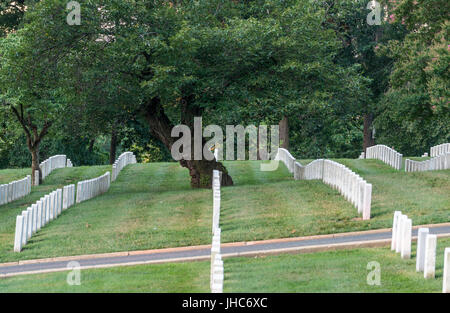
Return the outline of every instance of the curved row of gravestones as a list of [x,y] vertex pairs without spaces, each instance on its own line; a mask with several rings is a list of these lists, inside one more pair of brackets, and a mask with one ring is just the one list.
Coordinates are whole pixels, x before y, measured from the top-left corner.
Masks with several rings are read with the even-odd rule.
[[385,145],[376,145],[367,148],[365,156],[366,159],[376,159],[380,160],[394,168],[400,170],[402,166],[402,160],[403,156],[399,153],[393,149]]
[[[416,272],[424,272],[424,279],[435,279],[436,263],[437,234],[430,234],[429,228],[418,228],[416,260]],[[391,250],[400,253],[402,259],[411,259],[412,233],[412,220],[410,219],[399,211],[395,211],[393,220],[391,244]],[[443,293],[450,293],[450,247],[444,249],[443,287]]]
[[[76,188],[74,184],[66,186],[62,189],[58,189],[45,196],[22,212],[22,214],[16,217],[16,224],[14,244],[14,252],[20,252],[23,247],[34,234],[51,221],[57,218],[62,212],[75,204],[75,198],[78,203],[91,199],[108,191],[113,180],[109,171],[99,177],[78,182]],[[136,159],[134,155],[131,157],[127,157],[125,162],[122,162],[121,171],[126,165],[136,163]]]
[[24,197],[30,193],[31,193],[31,175],[28,176],[20,180],[14,181],[10,183],[0,185],[0,206],[14,201]]
[[340,192],[344,196],[346,200],[352,203],[362,215],[364,220],[370,219],[372,191],[372,185],[366,181],[360,176],[342,164],[328,159],[321,159],[315,160],[305,166],[300,163],[284,148],[279,148],[275,159],[284,162],[290,173],[294,173],[294,179],[299,180],[313,180],[318,179]]
[[[361,178],[343,165],[330,160],[318,159],[303,167],[286,149],[279,148],[277,154],[276,159],[282,161],[286,166],[290,172],[294,174],[294,179],[320,179],[325,183],[340,191],[345,197],[349,201],[357,205],[362,203],[363,217],[370,218],[371,185],[361,181]],[[429,228],[420,228],[418,234],[416,271],[424,271],[424,278],[435,278],[436,245],[437,236],[429,234]],[[400,211],[395,211],[392,232],[391,249],[401,254],[402,258],[407,259],[411,258],[412,226],[412,220],[405,215],[402,215]],[[401,155],[388,147],[380,145],[377,147],[375,146],[369,156],[379,159],[395,167],[401,164]],[[450,248],[446,248],[444,254],[443,293],[450,293]],[[442,154],[435,157],[434,159],[443,158],[447,159],[450,154],[442,148],[441,150]],[[361,192],[365,188],[357,188],[365,184],[370,186],[367,191],[368,193]]]
[[[68,159],[66,155],[56,155],[47,159],[41,163],[40,164],[40,168],[42,176],[42,180],[43,180],[49,175],[56,169],[68,167],[73,167],[73,165],[70,159]],[[34,184],[35,186],[39,185],[39,176],[38,172],[36,176],[35,174],[35,180]]]
[[[29,175],[24,178],[20,180],[14,181],[10,183],[0,185],[0,205],[6,204],[22,198],[31,193],[32,182],[31,175]],[[68,167],[72,167],[73,165],[70,159],[67,159],[66,155],[55,155],[42,162],[40,165],[40,169],[42,174],[42,180],[46,177],[54,170],[60,168]],[[34,186],[39,186],[39,172],[40,171],[36,170]]]
[[126,165],[130,164],[134,164],[136,163],[136,159],[135,155],[131,152],[123,152],[119,157],[112,166],[112,170],[111,179],[113,181],[115,181],[118,176],[120,172]]
[[[450,143],[445,143],[430,148],[430,153],[431,159],[423,161],[416,161],[408,159],[405,160],[405,171],[410,172],[425,171],[450,169]],[[402,166],[402,161],[403,155],[391,148],[385,145],[376,145],[367,148],[365,153],[361,154],[360,158],[373,159],[378,159],[398,170],[401,170]]]

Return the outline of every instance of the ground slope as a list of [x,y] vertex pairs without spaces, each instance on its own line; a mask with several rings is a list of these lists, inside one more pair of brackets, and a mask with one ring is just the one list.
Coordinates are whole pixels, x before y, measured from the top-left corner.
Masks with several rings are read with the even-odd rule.
[[[57,187],[82,178],[84,171],[91,171],[92,176],[98,176],[110,167],[87,167],[57,170],[48,177],[44,185],[23,200],[0,208],[0,262],[22,259],[148,249],[205,244],[210,244],[211,238],[212,190],[190,189],[188,172],[177,163],[131,164],[125,168],[106,194],[77,205],[64,212],[57,220],[53,221],[32,238],[21,253],[13,253],[15,216],[30,203],[29,199],[35,200]],[[258,161],[234,161],[225,163],[236,185],[222,189],[222,201],[221,224],[223,242],[245,241],[321,234],[390,227],[394,210],[401,210],[412,218],[414,224],[450,222],[450,170],[415,173],[397,172],[378,160],[337,160],[352,168],[373,185],[372,220],[362,222],[354,207],[335,191],[319,181],[295,181],[284,166],[273,172],[260,172]]]

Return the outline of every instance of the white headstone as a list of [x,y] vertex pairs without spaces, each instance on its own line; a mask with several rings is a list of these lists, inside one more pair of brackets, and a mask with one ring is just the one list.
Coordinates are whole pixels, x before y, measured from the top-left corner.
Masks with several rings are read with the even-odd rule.
[[22,242],[23,244],[22,238],[24,222],[24,218],[22,215],[18,215],[16,219],[15,239],[14,244],[14,252],[20,252],[22,249]]
[[396,244],[396,232],[398,228],[399,220],[399,219],[401,215],[401,211],[395,211],[394,214],[393,224],[392,231],[391,248],[391,250],[395,250]]
[[435,266],[436,252],[437,236],[435,235],[429,234],[426,236],[425,251],[424,272],[424,278],[428,279],[429,278],[434,278],[435,276]]
[[425,249],[426,237],[429,233],[429,228],[419,228],[418,233],[417,247],[416,260],[416,270],[417,272],[424,271],[425,257]]
[[450,248],[445,248],[444,254],[444,258],[443,277],[443,293],[450,293]]
[[412,220],[408,218],[404,221],[404,223],[402,244],[401,255],[402,259],[410,259],[411,257],[411,250],[412,224]]

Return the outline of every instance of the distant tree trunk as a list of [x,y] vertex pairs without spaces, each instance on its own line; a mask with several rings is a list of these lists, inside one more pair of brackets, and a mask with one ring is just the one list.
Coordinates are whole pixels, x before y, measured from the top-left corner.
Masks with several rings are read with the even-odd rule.
[[111,137],[110,150],[109,161],[111,165],[114,164],[114,163],[116,159],[117,141],[117,130],[115,125],[113,125],[112,128]]
[[24,111],[22,106],[20,105],[19,109],[13,106],[11,108],[14,114],[21,125],[25,133],[27,140],[27,146],[32,156],[32,171],[31,175],[33,185],[35,181],[35,171],[39,171],[39,183],[42,183],[42,174],[39,165],[39,147],[42,139],[47,135],[48,131],[52,124],[52,122],[48,121],[44,121],[44,125],[41,131],[39,133],[37,126],[33,122],[30,115],[25,116]]
[[32,156],[32,183],[34,186],[35,182],[35,171],[39,171],[39,183],[41,183],[42,182],[40,166],[39,153],[39,144],[35,145],[28,149],[30,149]]
[[261,160],[261,157],[259,149],[260,142],[259,133],[259,126],[257,129],[257,160]]
[[[366,149],[369,147],[373,146],[375,143],[372,132],[373,130],[373,121],[374,117],[373,113],[371,113],[369,108],[369,112],[364,113],[363,118],[363,151],[366,155]],[[375,38],[374,39],[377,44],[379,40],[380,40],[383,34],[383,31],[381,27],[377,27],[375,34]]]
[[279,123],[280,147],[282,148],[289,149],[289,127],[288,120],[287,116],[284,116],[282,120]]
[[94,138],[92,139],[91,139],[89,143],[88,151],[91,155],[93,152],[93,150],[95,142],[95,138]]
[[[221,185],[224,186],[228,186],[233,185],[233,180],[222,163],[218,162],[214,159],[210,161],[205,159],[201,160],[195,160],[190,160],[180,160],[181,166],[188,168],[191,179],[191,186],[194,188],[211,188],[212,184],[212,170],[218,170],[222,172]],[[173,126],[171,122],[165,113],[160,102],[159,98],[153,98],[146,102],[143,108],[144,110],[144,115],[149,125],[150,131],[152,135],[159,139],[170,151],[176,139],[171,137],[171,133]],[[186,98],[183,102],[182,115],[181,122],[191,128],[191,132],[193,136],[193,118],[198,112],[193,108],[189,104],[190,99]]]
[[363,117],[364,121],[363,138],[363,150],[366,154],[366,149],[369,147],[374,145],[374,139],[372,135],[372,130],[373,118],[372,114],[368,113],[365,113]]

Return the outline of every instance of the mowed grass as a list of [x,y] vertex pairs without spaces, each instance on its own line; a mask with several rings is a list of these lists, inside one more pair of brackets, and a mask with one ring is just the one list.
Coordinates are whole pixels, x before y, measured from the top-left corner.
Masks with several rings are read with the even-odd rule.
[[362,160],[340,159],[337,161],[349,167],[373,185],[372,196],[371,222],[367,224],[372,228],[391,227],[393,214],[394,210],[399,210],[413,219],[413,225],[418,225],[432,223],[450,222],[450,170],[415,172],[404,172],[404,170],[398,171],[378,160]]
[[[324,292],[328,293],[341,292],[375,293],[384,292],[392,293],[407,292],[442,292],[443,254],[444,248],[450,246],[450,239],[439,239],[437,247],[436,268],[436,278],[424,280],[423,273],[415,272],[415,256],[416,244],[412,246],[413,251],[411,260],[401,260],[400,255],[393,252],[388,248],[366,248],[303,254],[286,254],[274,256],[247,258],[243,257],[224,259],[224,292],[276,292]],[[80,285],[68,285],[67,280],[69,272],[63,272],[0,278],[0,292],[189,292],[209,292],[209,262],[192,262],[190,263],[179,263],[82,270],[80,274]],[[380,285],[368,285],[367,278],[375,268],[368,266],[369,262],[379,262],[380,276]]]
[[60,293],[111,292],[125,292],[134,293],[141,292],[164,293],[204,293],[209,292],[209,263],[203,262],[194,262],[190,263],[178,263],[151,265],[144,265],[84,270],[80,271],[80,285],[69,285],[67,282],[68,272],[57,272],[53,273],[19,276],[8,278],[0,278],[0,293],[17,292],[28,292],[49,293],[56,292]]
[[[442,292],[444,253],[445,247],[450,247],[450,239],[438,239],[436,258],[436,274],[435,279],[424,279],[423,272],[416,272],[416,243],[412,243],[412,258],[408,260],[401,259],[400,254],[390,250],[390,247],[374,248],[365,248],[292,255],[288,254],[250,258],[235,258],[225,259],[224,265],[225,271],[224,292],[288,292],[324,292],[329,293],[340,292],[385,293],[405,293]],[[375,268],[372,262],[378,262],[380,271],[380,285],[368,284],[368,281],[373,282],[373,272]]]
[[[12,253],[14,241],[15,225],[16,216],[44,196],[59,188],[71,184],[75,184],[79,181],[92,178],[97,177],[103,174],[112,168],[109,166],[99,166],[97,167],[79,167],[60,169],[56,170],[49,176],[48,176],[40,186],[32,187],[32,191],[29,195],[8,204],[0,206],[0,261],[4,261],[4,257]],[[0,170],[0,182],[12,181],[11,178],[16,177],[16,179],[23,176],[24,178],[31,170],[29,169],[21,169],[17,170]],[[16,253],[15,259],[21,259],[21,253]],[[38,241],[39,232],[34,238]],[[45,233],[46,227],[40,232]],[[51,222],[47,227],[51,228]]]
[[23,168],[21,169],[8,169],[0,170],[0,185],[4,184],[8,184],[14,181],[24,179],[27,175],[31,175],[31,168]]
[[[211,240],[212,190],[190,188],[188,171],[177,163],[132,164],[125,168],[106,194],[72,207],[33,236],[21,253],[13,253],[15,216],[31,203],[31,198],[36,199],[57,188],[52,183],[62,186],[81,177],[81,173],[90,170],[93,177],[103,173],[111,167],[86,167],[58,170],[48,177],[41,193],[35,192],[27,198],[0,208],[0,262],[37,258],[98,253],[208,244]],[[352,168],[373,185],[372,220],[362,221],[355,208],[334,190],[319,181],[294,181],[283,164],[274,172],[260,172],[258,161],[236,161],[224,162],[235,182],[233,187],[222,188],[222,205],[221,214],[222,242],[257,240],[321,234],[390,227],[394,210],[400,210],[412,218],[414,225],[421,223],[450,221],[449,170],[417,173],[405,173],[396,171],[376,160],[338,160]]]

